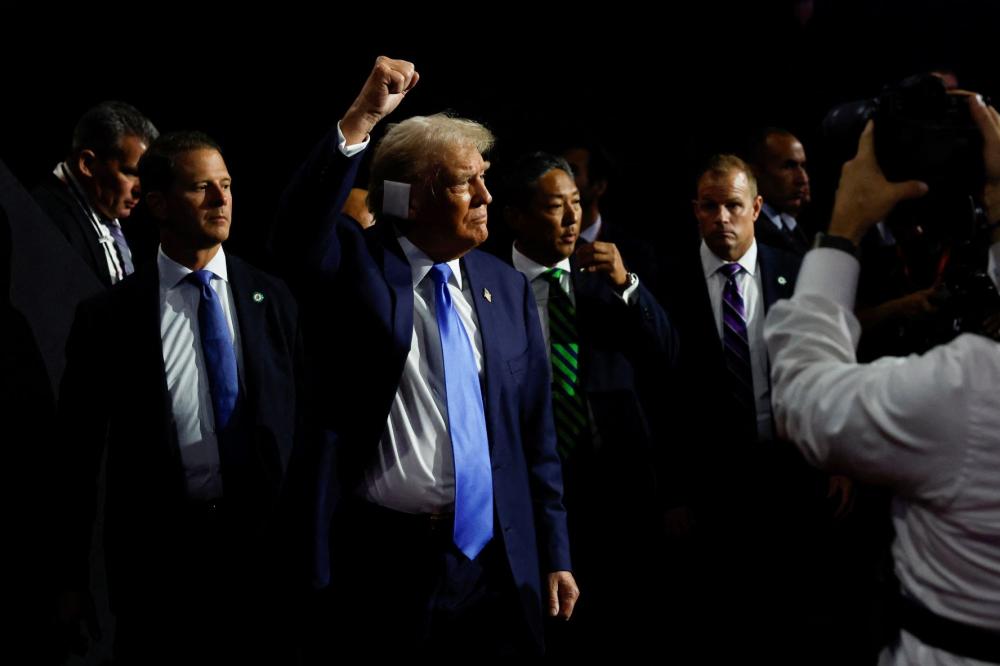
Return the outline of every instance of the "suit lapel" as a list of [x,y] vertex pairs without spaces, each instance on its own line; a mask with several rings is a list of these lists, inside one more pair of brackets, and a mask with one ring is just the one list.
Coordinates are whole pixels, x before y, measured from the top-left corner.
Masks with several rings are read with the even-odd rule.
[[261,390],[263,370],[260,364],[261,354],[256,351],[266,348],[265,336],[267,329],[266,312],[268,305],[267,293],[259,289],[252,275],[238,258],[226,255],[229,279],[240,335],[240,340],[245,377],[241,377],[241,390],[255,415],[259,417],[259,410],[255,407],[261,404]]
[[774,302],[783,298],[789,298],[793,292],[793,282],[791,273],[787,276],[781,267],[781,263],[771,249],[765,245],[758,243],[758,263],[761,274],[761,282],[763,290],[763,301],[765,315]]
[[381,269],[392,296],[392,334],[397,354],[404,360],[410,348],[413,332],[413,285],[411,268],[395,236],[395,231],[392,224],[386,223],[382,225],[376,225],[376,232],[381,238],[379,245],[382,249],[380,256]]
[[503,316],[492,303],[493,294],[499,293],[497,286],[491,284],[490,278],[492,274],[482,261],[482,257],[476,250],[464,256],[461,261],[465,269],[465,277],[469,282],[469,287],[477,317],[482,346],[485,381],[483,398],[491,451],[495,445],[494,434],[500,432],[496,419],[500,411],[499,406],[502,374],[506,369],[499,351],[505,345],[499,333],[495,317]]
[[[273,323],[269,315],[276,295],[258,280],[248,265],[237,257],[226,255],[228,275],[239,330],[242,362],[245,375],[240,378],[241,404],[238,409],[242,414],[235,432],[219,436],[219,446],[224,471],[246,477],[252,483],[258,482],[259,469],[266,470],[269,479],[280,479],[287,462],[288,451],[282,451],[277,440],[277,431],[280,427],[273,418],[273,408],[268,398],[268,391],[286,379],[276,377],[271,358],[276,352],[270,343]],[[271,437],[259,436],[264,432],[271,433]]]

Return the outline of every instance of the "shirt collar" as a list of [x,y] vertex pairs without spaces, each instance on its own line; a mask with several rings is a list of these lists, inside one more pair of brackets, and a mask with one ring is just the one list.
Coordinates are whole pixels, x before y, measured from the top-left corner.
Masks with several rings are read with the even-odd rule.
[[779,212],[765,202],[762,206],[762,213],[780,230],[794,230],[797,224],[797,220],[793,216]]
[[[424,279],[435,263],[431,258],[404,236],[398,236],[397,239],[410,265],[412,282],[414,288]],[[463,286],[461,272],[460,259],[454,259],[445,263],[451,268],[452,279],[457,287],[461,290]]]
[[555,265],[550,267],[539,264],[519,251],[515,245],[512,249],[512,259],[514,267],[528,278],[529,282],[535,280],[551,268],[559,268],[567,272],[571,271],[571,267],[569,258],[564,258]]
[[[732,263],[721,259],[710,250],[703,239],[700,248],[702,265],[706,279],[714,275],[723,264]],[[757,245],[754,239],[745,254],[736,261],[749,275],[754,276],[757,264]]]
[[598,238],[600,234],[602,223],[602,218],[599,213],[593,224],[580,232],[580,238],[584,241],[591,243],[595,242]]
[[[176,262],[164,253],[161,245],[158,250],[157,259],[159,278],[161,288],[170,289],[177,287],[193,270]],[[218,251],[204,268],[228,283],[228,270],[223,248],[220,246]]]

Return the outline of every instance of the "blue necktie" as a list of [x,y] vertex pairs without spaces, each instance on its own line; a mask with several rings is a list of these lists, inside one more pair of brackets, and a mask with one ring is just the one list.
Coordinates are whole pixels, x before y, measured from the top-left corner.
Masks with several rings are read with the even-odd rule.
[[238,394],[238,382],[236,358],[233,342],[226,319],[217,295],[210,284],[214,274],[207,270],[199,270],[190,274],[186,279],[200,288],[200,298],[198,316],[203,355],[208,376],[215,418],[215,432],[220,432],[226,428],[234,411]]
[[123,274],[126,276],[131,275],[134,271],[131,252],[121,227],[113,222],[108,222],[106,226],[114,240],[121,262]]
[[435,264],[430,271],[435,287],[435,309],[441,344],[450,438],[452,443],[455,479],[455,510],[454,543],[470,560],[476,557],[493,536],[493,499],[492,478],[482,393],[472,347],[466,331],[453,304],[448,286],[452,272],[447,264]]

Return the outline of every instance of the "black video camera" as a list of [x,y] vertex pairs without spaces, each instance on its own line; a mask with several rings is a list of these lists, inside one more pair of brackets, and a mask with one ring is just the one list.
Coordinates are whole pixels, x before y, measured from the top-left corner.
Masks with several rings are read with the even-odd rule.
[[921,180],[929,185],[927,197],[901,203],[887,221],[894,230],[919,226],[933,237],[948,241],[970,240],[976,231],[975,202],[983,186],[982,136],[970,113],[966,96],[948,94],[941,79],[931,74],[923,74],[886,86],[876,98],[843,104],[833,109],[823,121],[823,134],[835,149],[839,148],[843,162],[851,158],[859,137],[868,119],[875,119],[874,148],[879,165],[889,181]]
[[924,197],[899,203],[886,221],[897,245],[897,260],[912,280],[910,290],[937,286],[941,299],[939,312],[929,320],[906,323],[906,336],[924,343],[902,351],[924,351],[963,332],[978,332],[985,318],[1000,310],[1000,297],[986,273],[986,234],[976,207],[984,182],[982,135],[969,110],[967,95],[949,95],[941,78],[926,73],[886,86],[876,98],[848,103],[834,108],[823,121],[823,133],[833,154],[839,151],[841,163],[853,157],[856,143],[869,118],[875,120],[874,149],[879,164],[888,181],[923,180],[930,188]]

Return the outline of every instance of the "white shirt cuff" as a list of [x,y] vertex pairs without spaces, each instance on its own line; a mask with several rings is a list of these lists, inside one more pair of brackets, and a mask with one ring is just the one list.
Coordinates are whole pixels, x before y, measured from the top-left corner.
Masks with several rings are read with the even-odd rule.
[[636,275],[636,281],[622,292],[619,295],[622,300],[628,305],[634,305],[638,300],[638,295],[639,279]]
[[338,147],[341,153],[347,157],[351,157],[363,151],[368,146],[370,139],[370,135],[366,135],[364,139],[361,143],[349,145],[346,144],[346,139],[340,128],[340,123],[338,120],[337,127]]

